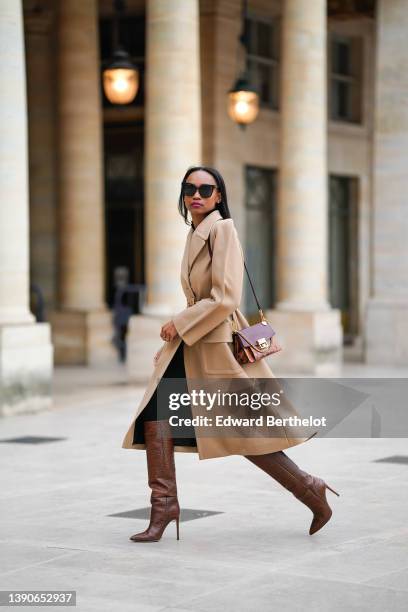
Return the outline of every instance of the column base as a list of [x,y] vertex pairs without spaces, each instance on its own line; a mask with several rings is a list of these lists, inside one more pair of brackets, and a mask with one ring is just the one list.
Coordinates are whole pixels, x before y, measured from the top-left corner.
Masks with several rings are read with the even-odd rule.
[[297,311],[271,309],[265,311],[265,315],[276,332],[277,341],[282,347],[282,351],[272,356],[269,363],[275,373],[293,373],[317,376],[339,376],[341,372],[343,349],[343,333],[341,324],[340,311],[336,309],[321,311]]
[[107,310],[97,310],[93,311],[54,311],[50,316],[53,343],[55,348],[55,364],[60,365],[96,365],[116,362],[118,358],[112,339],[114,334],[111,311]]
[[141,315],[133,315],[129,321],[127,336],[127,357],[126,362],[128,377],[128,381],[136,383],[144,383],[148,381],[153,371],[153,359],[155,354],[164,343],[160,337],[160,331],[163,323],[161,318],[144,315]]
[[49,323],[30,323],[28,324],[4,324],[0,326],[0,415],[5,416],[20,413],[35,412],[51,408],[52,400],[53,348],[51,342],[51,332]]
[[408,365],[408,300],[384,300],[373,298],[368,301],[366,313],[365,344],[365,363],[375,365],[404,366]]

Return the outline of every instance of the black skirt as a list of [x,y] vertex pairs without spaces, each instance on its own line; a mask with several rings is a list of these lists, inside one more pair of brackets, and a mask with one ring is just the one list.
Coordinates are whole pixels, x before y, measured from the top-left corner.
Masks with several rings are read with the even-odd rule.
[[[188,393],[184,364],[184,343],[182,340],[165,371],[154,392],[148,403],[138,416],[135,422],[133,444],[144,444],[144,421],[166,420],[175,413],[169,410],[169,402],[164,400],[158,412],[157,408],[158,398],[157,399],[158,390],[162,384],[161,381],[167,378],[174,378],[181,379],[177,386],[177,392],[182,393]],[[194,429],[192,426],[191,431],[191,437],[178,437],[177,428],[172,428],[174,444],[178,446],[197,446],[196,439],[194,433]],[[181,406],[176,415],[183,418],[192,418],[190,405]],[[165,395],[162,391],[161,398]]]

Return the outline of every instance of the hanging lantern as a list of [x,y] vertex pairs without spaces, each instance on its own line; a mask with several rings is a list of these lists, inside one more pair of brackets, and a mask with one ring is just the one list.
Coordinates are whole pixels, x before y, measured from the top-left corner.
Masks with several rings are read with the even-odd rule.
[[246,76],[244,75],[238,79],[233,87],[228,93],[228,113],[231,119],[240,125],[243,126],[250,124],[256,119],[259,111],[259,95],[250,85]]
[[120,44],[120,15],[125,12],[125,0],[113,0],[113,6],[114,16],[112,33],[113,37],[112,41],[113,57],[105,64],[102,77],[103,81],[103,87],[105,95],[112,104],[121,105],[128,104],[133,101],[137,94],[139,87],[139,73],[136,66],[131,60],[130,56]]
[[130,59],[129,55],[123,49],[119,49],[115,51],[112,61],[106,67],[103,72],[103,82],[104,92],[108,100],[113,104],[127,104],[133,101],[137,94],[139,86],[139,74],[137,69]]
[[231,119],[237,123],[242,128],[251,123],[255,120],[259,112],[259,94],[250,82],[246,66],[247,57],[249,45],[248,16],[248,0],[242,0],[242,29],[239,38],[243,52],[243,59],[244,67],[240,77],[238,77],[233,87],[228,93],[228,113]]

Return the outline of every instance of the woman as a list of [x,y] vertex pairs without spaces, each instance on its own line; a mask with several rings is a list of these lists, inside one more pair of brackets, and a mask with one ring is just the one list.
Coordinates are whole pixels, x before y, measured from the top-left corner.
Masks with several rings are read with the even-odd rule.
[[[151,516],[147,530],[129,537],[134,542],[159,541],[169,521],[176,520],[178,540],[180,508],[178,504],[174,457],[174,451],[195,452],[203,459],[239,454],[244,456],[290,491],[312,511],[313,517],[309,533],[316,533],[331,517],[332,511],[326,500],[326,487],[335,493],[324,481],[301,470],[283,451],[310,438],[293,434],[295,430],[284,427],[278,437],[200,437],[192,431],[191,436],[176,440],[169,422],[168,402],[157,411],[157,392],[168,378],[180,379],[182,389],[192,391],[192,379],[275,378],[265,359],[252,363],[240,365],[234,357],[232,328],[233,316],[240,329],[250,325],[239,309],[243,283],[243,252],[228,207],[226,190],[223,178],[215,169],[201,166],[189,168],[182,181],[179,202],[179,211],[188,225],[188,212],[192,219],[181,264],[181,282],[188,306],[163,325],[160,334],[164,344],[154,357],[154,371],[132,422],[123,440],[122,448],[146,449],[149,486],[151,490]],[[297,414],[289,402],[284,406],[285,416]],[[191,415],[191,405],[184,408],[184,415]]]

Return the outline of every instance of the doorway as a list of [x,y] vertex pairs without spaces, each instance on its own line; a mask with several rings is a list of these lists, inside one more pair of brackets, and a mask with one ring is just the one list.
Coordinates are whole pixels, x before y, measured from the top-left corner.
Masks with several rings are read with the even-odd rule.
[[[252,166],[247,165],[245,169],[246,203],[246,240],[245,244],[246,264],[260,304],[264,310],[273,308],[275,301],[275,279],[274,266],[275,245],[276,173],[274,169]],[[255,299],[248,280],[247,275],[244,271],[245,311],[250,321],[256,320],[259,316]]]
[[358,325],[358,209],[357,205],[358,199],[358,178],[330,175],[329,180],[329,240],[328,244],[329,252],[328,256],[329,266],[329,297],[331,306],[340,310],[344,336],[344,344],[352,344],[359,332]]
[[115,291],[118,281],[122,284],[133,283],[144,283],[144,214],[143,159],[144,144],[143,139],[143,122],[133,124],[106,124],[104,131],[105,178],[105,227],[106,249],[106,277],[105,298],[110,307],[113,307]]

